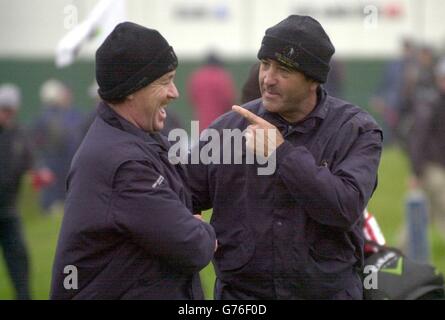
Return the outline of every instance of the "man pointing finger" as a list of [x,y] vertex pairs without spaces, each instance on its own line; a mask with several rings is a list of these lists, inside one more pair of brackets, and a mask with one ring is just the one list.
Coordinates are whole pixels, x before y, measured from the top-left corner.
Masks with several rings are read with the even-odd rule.
[[279,130],[275,126],[258,116],[248,110],[236,105],[233,105],[232,110],[238,113],[248,120],[250,124],[246,129],[246,145],[249,150],[260,157],[268,158],[284,141],[283,137]]
[[[362,285],[359,271],[363,265],[363,211],[377,185],[377,172],[382,146],[382,133],[375,121],[368,113],[350,103],[331,96],[323,87],[330,69],[329,64],[335,49],[321,24],[309,16],[292,15],[266,30],[258,55],[260,61],[259,80],[261,98],[247,103],[242,107],[234,106],[232,111],[220,117],[209,127],[221,132],[226,129],[247,130],[247,148],[266,156],[274,156],[276,167],[272,175],[259,175],[256,170],[261,164],[257,158],[257,163],[194,165],[188,167],[195,212],[213,208],[212,223],[216,232],[219,245],[214,257],[217,279],[214,290],[218,299],[362,299]],[[206,147],[207,142],[201,142],[200,148]],[[241,153],[245,158],[249,154]]]

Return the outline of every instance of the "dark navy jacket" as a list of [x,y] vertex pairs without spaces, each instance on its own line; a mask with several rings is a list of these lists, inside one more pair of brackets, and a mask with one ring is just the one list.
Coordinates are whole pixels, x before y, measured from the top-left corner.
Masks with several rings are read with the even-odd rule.
[[[377,184],[377,172],[382,146],[382,135],[381,130],[371,116],[356,106],[327,95],[324,89],[319,89],[317,107],[304,120],[292,125],[278,115],[265,110],[260,99],[249,102],[243,106],[276,126],[284,136],[285,141],[276,151],[277,166],[274,175],[257,175],[258,164],[189,165],[190,183],[193,195],[195,212],[213,207],[212,223],[216,230],[219,247],[214,258],[217,276],[222,281],[217,287],[217,295],[222,298],[301,299],[342,299],[362,297],[362,285],[357,272],[363,262],[363,237],[362,233],[363,211]],[[230,111],[215,121],[211,127],[218,130],[237,128],[243,131],[248,125],[248,121],[236,113]]]
[[[215,245],[215,233],[210,225],[195,218],[191,212],[191,201],[189,192],[184,186],[184,170],[179,166],[172,166],[167,158],[167,146],[159,134],[149,134],[138,129],[116,114],[110,107],[103,103],[99,105],[98,114],[75,156],[67,180],[67,196],[65,211],[53,268],[51,299],[203,299],[198,272],[211,261]],[[73,283],[71,267],[65,266],[73,266],[77,269],[78,289],[66,289],[64,283]]]
[[9,218],[16,215],[16,204],[22,178],[31,167],[33,163],[33,157],[30,143],[23,129],[15,125],[5,128],[0,126],[0,220],[3,218]]

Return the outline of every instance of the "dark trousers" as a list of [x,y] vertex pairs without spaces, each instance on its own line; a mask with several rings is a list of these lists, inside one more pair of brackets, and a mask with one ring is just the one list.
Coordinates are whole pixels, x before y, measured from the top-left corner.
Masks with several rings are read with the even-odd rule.
[[22,300],[30,299],[29,280],[29,265],[28,256],[23,235],[21,222],[18,216],[13,212],[0,212],[0,244],[9,274],[11,278],[16,291],[16,298]]

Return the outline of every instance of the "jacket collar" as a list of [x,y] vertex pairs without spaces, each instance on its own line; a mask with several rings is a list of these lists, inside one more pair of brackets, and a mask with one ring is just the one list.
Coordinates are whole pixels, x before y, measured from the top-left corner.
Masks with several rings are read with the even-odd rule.
[[98,106],[98,113],[99,117],[112,127],[116,128],[131,134],[138,137],[148,144],[152,144],[160,146],[163,150],[168,150],[169,145],[168,141],[162,135],[158,133],[149,133],[142,130],[136,127],[131,123],[122,117],[117,113],[105,102],[101,101]]

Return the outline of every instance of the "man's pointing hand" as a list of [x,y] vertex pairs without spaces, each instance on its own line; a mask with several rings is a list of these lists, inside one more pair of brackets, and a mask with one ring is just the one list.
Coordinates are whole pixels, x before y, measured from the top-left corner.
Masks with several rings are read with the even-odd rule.
[[257,155],[257,156],[268,157],[285,141],[279,130],[273,125],[267,121],[251,112],[248,110],[237,105],[232,106],[232,110],[238,113],[249,121],[250,125],[246,128],[246,145],[249,150]]

